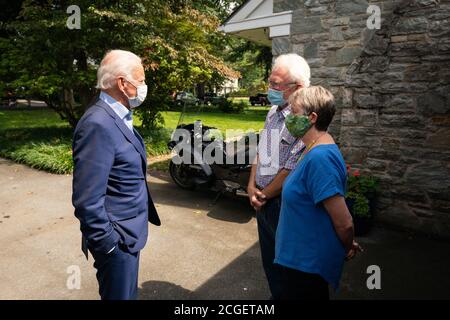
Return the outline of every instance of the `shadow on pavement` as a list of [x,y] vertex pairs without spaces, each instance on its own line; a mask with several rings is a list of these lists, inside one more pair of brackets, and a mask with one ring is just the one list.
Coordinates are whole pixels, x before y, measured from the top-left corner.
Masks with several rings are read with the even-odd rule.
[[[240,223],[241,224],[248,223],[255,215],[254,209],[249,206],[247,198],[234,198],[231,196],[223,195],[216,204],[212,206],[211,210],[208,212],[207,216],[216,219],[228,222]],[[230,215],[230,208],[234,212]],[[228,210],[224,210],[225,207]]]
[[[383,226],[377,226],[368,236],[357,239],[365,250],[355,260],[346,263],[341,282],[341,291],[335,298],[340,299],[366,299],[370,300],[385,299],[450,299],[450,294],[448,290],[450,286],[450,242],[430,239],[423,236],[410,234],[389,229]],[[367,279],[373,274],[367,272],[367,268],[372,265],[379,266],[381,273],[381,290],[367,288]]]
[[[357,239],[365,251],[352,260],[345,263],[339,292],[330,294],[332,299],[396,300],[401,299],[450,299],[450,241],[432,239],[425,236],[407,233],[392,229],[387,226],[377,224],[368,235]],[[269,293],[260,259],[259,246],[257,242],[245,252],[192,292],[176,284],[154,281],[145,282],[140,293],[141,299],[268,299]],[[152,184],[152,192],[157,202],[168,205],[207,210],[214,199],[215,194],[207,190],[188,191],[177,188],[167,175],[166,183]],[[245,223],[250,220],[254,213],[245,201],[224,196],[216,204],[211,206],[207,215],[212,218],[235,223]],[[368,273],[368,266],[379,266],[381,273],[381,289],[369,289],[366,282],[373,273]]]
[[161,281],[150,281],[143,283],[142,288],[139,288],[139,292],[138,295],[140,300],[191,300],[195,299],[195,294],[191,291],[180,286],[169,282]]
[[[358,239],[366,251],[353,260],[346,263],[341,281],[341,287],[338,293],[331,291],[331,300],[382,300],[423,299],[427,300],[436,299],[450,299],[450,294],[448,290],[450,283],[450,243],[433,240],[421,237],[413,237],[406,234],[381,227],[377,227],[369,237]],[[247,251],[221,270],[193,292],[172,283],[155,281],[146,282],[140,290],[140,299],[177,299],[181,300],[202,299],[208,300],[235,299],[268,299],[269,292],[260,260],[259,246],[256,242]],[[367,268],[372,265],[380,266],[381,273],[381,289],[368,290],[367,279],[371,276],[367,272]]]
[[233,196],[224,194],[214,203],[217,193],[205,188],[198,188],[194,190],[184,190],[175,185],[171,179],[168,173],[155,171],[151,175],[162,181],[161,183],[156,183],[152,181],[149,186],[152,197],[155,203],[165,205],[188,208],[193,210],[197,210],[201,208],[208,210],[207,216],[214,219],[230,222],[242,224],[248,223],[255,215],[254,209],[250,207],[247,198],[237,196]]
[[[199,287],[193,291],[184,288],[176,284],[162,281],[151,281],[145,282],[139,290],[139,299],[172,300],[191,300],[200,299],[204,300],[241,299],[267,299],[270,295],[266,281],[260,258],[259,248],[259,244],[255,243],[245,252],[213,276],[207,281]],[[199,269],[198,272],[203,272]]]

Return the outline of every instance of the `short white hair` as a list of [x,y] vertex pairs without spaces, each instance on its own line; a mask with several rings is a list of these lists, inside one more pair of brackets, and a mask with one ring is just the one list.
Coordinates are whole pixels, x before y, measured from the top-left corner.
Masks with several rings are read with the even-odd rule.
[[122,76],[126,78],[133,78],[133,72],[142,65],[141,58],[129,51],[119,50],[112,50],[107,52],[102,60],[97,72],[97,83],[96,88],[102,90],[111,88],[115,86],[117,77]]
[[300,82],[304,87],[310,87],[310,68],[308,64],[305,59],[297,54],[293,53],[288,53],[290,54],[285,54],[281,55],[275,59],[274,64],[272,70],[282,68],[288,71],[292,81]]

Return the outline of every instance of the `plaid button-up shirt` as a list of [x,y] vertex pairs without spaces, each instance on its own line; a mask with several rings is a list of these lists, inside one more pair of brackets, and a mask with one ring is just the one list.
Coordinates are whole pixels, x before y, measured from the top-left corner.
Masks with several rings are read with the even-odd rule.
[[288,106],[281,110],[276,106],[273,106],[268,113],[263,130],[260,135],[260,141],[258,145],[258,155],[259,159],[256,172],[256,185],[260,188],[264,188],[269,185],[281,169],[291,170],[295,168],[304,145],[301,139],[296,139],[290,134],[285,125],[285,117],[291,113],[291,107]]

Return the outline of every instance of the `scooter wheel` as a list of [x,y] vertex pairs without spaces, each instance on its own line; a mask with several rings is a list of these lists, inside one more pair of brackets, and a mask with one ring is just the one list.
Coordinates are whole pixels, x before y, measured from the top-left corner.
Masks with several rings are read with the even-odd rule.
[[186,165],[182,164],[176,164],[171,161],[169,167],[169,172],[172,179],[175,183],[178,186],[183,189],[189,190],[193,190],[196,186],[191,176],[188,171],[188,167]]

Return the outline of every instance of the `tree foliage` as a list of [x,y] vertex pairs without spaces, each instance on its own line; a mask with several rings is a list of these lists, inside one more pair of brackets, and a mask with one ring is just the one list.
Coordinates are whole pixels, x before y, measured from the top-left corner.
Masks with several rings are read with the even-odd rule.
[[198,83],[213,81],[219,83],[227,77],[239,75],[226,65],[222,55],[218,54],[226,41],[217,30],[220,22],[218,16],[196,8],[195,1],[164,0],[102,0],[98,1],[78,0],[77,4],[81,10],[81,28],[71,30],[65,25],[70,15],[66,11],[73,1],[59,0],[24,0],[17,16],[2,17],[0,36],[0,90],[12,89],[19,94],[28,95],[42,99],[74,127],[78,120],[97,93],[95,89],[96,70],[101,59],[108,50],[115,49],[130,50],[143,58],[149,90],[147,100],[137,111],[145,127],[155,127],[163,121],[158,112],[166,108],[172,92],[191,87]]
[[[217,38],[220,42],[214,45],[216,55],[220,56],[236,70],[241,74],[240,86],[250,92],[254,93],[267,85],[267,81],[272,65],[272,52],[270,47],[259,44],[234,36]],[[232,13],[239,6],[243,4],[246,0],[197,0],[193,2],[195,8],[200,11],[214,15],[223,23]]]

